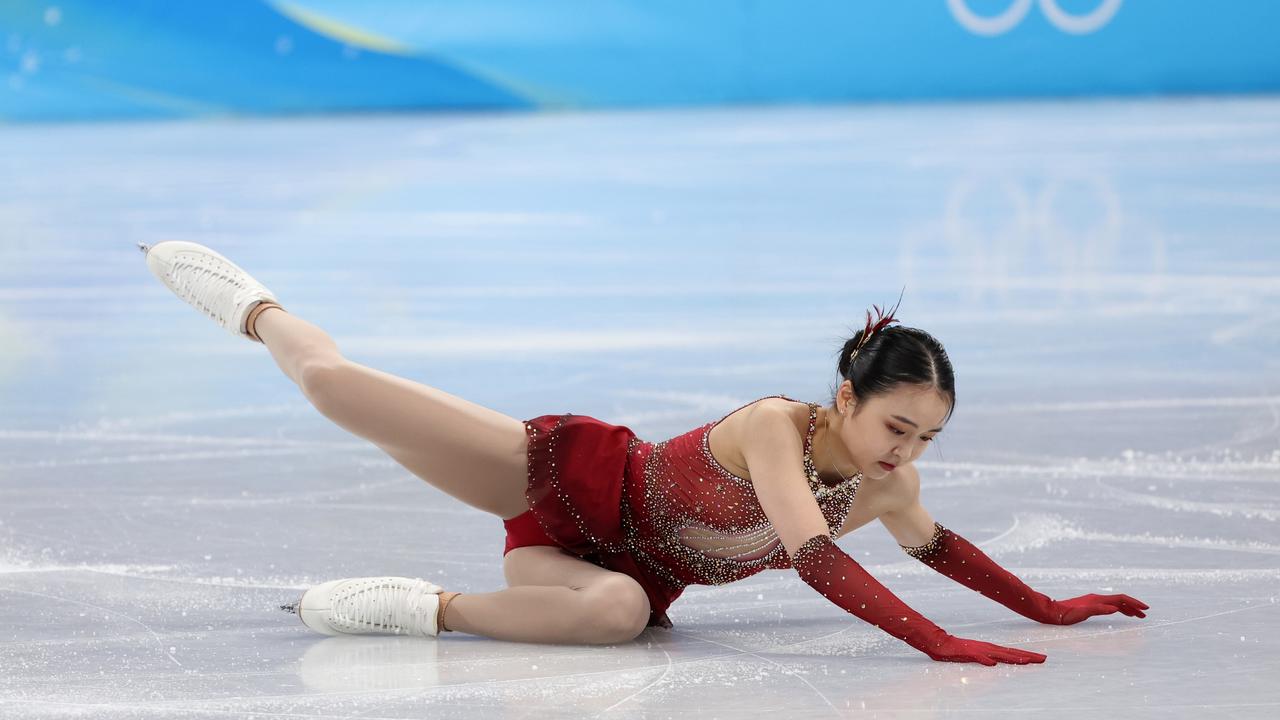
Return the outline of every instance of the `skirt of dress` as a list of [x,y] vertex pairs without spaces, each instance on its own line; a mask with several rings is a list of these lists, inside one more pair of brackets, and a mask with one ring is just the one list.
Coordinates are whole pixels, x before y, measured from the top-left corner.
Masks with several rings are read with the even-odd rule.
[[531,510],[503,523],[508,531],[505,552],[528,545],[557,545],[573,555],[606,569],[628,575],[642,586],[652,606],[648,626],[673,627],[665,611],[684,590],[671,587],[647,571],[628,550],[623,528],[622,514],[630,511],[629,490],[634,486],[629,455],[634,447],[642,443],[630,429],[581,415],[544,415],[524,422],[528,439],[526,496]]

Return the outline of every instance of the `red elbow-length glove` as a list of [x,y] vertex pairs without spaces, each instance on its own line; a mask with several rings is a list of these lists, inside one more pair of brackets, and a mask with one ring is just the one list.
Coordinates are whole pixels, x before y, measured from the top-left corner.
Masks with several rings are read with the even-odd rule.
[[791,558],[792,565],[804,581],[833,603],[939,661],[976,662],[991,666],[1001,662],[1020,664],[1044,662],[1046,655],[953,636],[908,606],[874,578],[859,564],[835,545],[830,536],[823,534],[806,540]]
[[1077,623],[1091,616],[1119,612],[1132,616],[1145,617],[1142,611],[1149,606],[1126,595],[1087,595],[1064,601],[1056,601],[1028,586],[962,537],[935,522],[933,537],[926,544],[914,547],[900,546],[909,554],[935,570],[1024,616],[1042,623],[1066,625]]

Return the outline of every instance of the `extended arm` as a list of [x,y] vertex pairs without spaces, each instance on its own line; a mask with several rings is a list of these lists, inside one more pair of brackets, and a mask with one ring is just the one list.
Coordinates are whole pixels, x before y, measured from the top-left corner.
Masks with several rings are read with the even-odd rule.
[[901,546],[906,553],[946,576],[1026,617],[1043,623],[1058,624],[1053,599],[1031,588],[1010,572],[999,566],[989,557],[962,537],[935,522],[930,540],[918,546]]
[[844,610],[902,640],[936,660],[983,663],[990,666],[1002,661],[1019,664],[1044,661],[1045,655],[952,636],[902,602],[832,541],[829,527],[803,476],[801,443],[787,414],[759,405],[750,412],[746,426],[749,437],[743,439],[744,454],[759,502],[785,547],[799,576],[810,586]]
[[902,481],[905,500],[901,508],[881,515],[882,522],[898,540],[904,551],[940,573],[1028,618],[1047,624],[1073,624],[1091,616],[1119,611],[1142,618],[1146,605],[1126,595],[1088,595],[1064,601],[1056,601],[1028,586],[964,538],[933,520],[919,502],[919,477],[914,469],[904,465]]

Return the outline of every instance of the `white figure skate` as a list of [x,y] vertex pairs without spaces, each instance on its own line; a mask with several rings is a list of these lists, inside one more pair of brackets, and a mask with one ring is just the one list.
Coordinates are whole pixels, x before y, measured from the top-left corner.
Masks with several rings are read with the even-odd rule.
[[151,272],[179,297],[235,335],[254,340],[246,331],[246,321],[252,309],[261,302],[278,303],[273,293],[238,266],[217,252],[196,243],[184,241],[164,241],[151,246],[138,242],[139,249],[145,253],[147,264]]
[[434,637],[438,635],[437,618],[442,588],[424,580],[401,577],[368,577],[330,581],[307,590],[296,605],[284,605],[282,609],[298,613],[306,627],[327,635],[354,634],[386,634]]

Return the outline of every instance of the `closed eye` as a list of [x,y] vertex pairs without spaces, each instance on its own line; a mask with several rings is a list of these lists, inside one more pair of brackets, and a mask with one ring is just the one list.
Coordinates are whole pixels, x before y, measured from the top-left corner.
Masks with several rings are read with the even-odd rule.
[[[887,425],[888,429],[890,429],[893,434],[898,435],[903,435],[906,433],[891,425]],[[922,437],[920,438],[926,442],[931,442],[936,438],[932,437]]]

